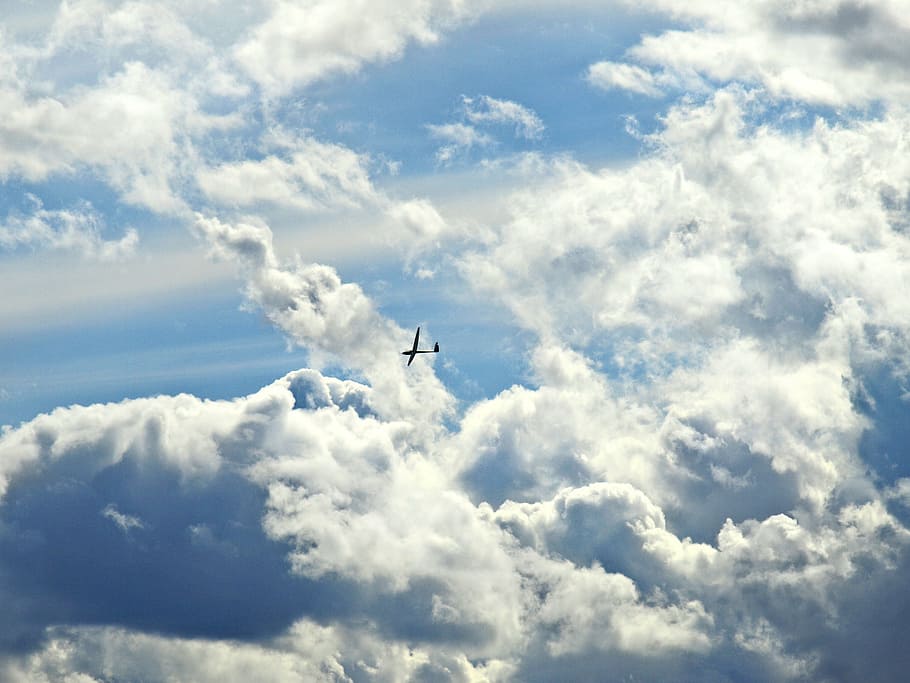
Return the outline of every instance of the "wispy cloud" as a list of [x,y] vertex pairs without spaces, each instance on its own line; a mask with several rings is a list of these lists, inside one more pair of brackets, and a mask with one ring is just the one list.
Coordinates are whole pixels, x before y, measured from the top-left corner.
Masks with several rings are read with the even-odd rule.
[[494,139],[489,135],[479,131],[473,126],[462,123],[451,123],[447,124],[427,124],[427,128],[433,137],[450,143],[439,148],[436,153],[437,162],[448,163],[459,153],[477,147],[487,146],[494,143]]
[[32,205],[32,211],[26,214],[10,213],[0,225],[0,246],[11,251],[19,248],[50,249],[75,252],[87,258],[108,261],[120,260],[134,255],[139,239],[137,231],[129,227],[121,238],[114,240],[103,239],[103,217],[87,202],[72,209],[64,210],[46,210],[39,198],[29,194],[28,198]]
[[473,123],[488,124],[513,125],[516,136],[531,140],[539,139],[542,135],[545,127],[543,123],[536,113],[524,106],[513,101],[494,98],[486,95],[475,98],[467,97],[462,98],[466,118]]
[[489,147],[496,144],[496,140],[490,133],[480,130],[477,126],[513,125],[515,137],[527,140],[536,140],[540,138],[544,129],[543,123],[533,111],[515,102],[497,99],[484,95],[477,98],[462,97],[461,121],[444,124],[427,124],[426,128],[433,137],[450,143],[437,149],[436,156],[438,162],[445,164],[476,147]]
[[589,67],[586,78],[592,85],[605,90],[616,88],[638,93],[651,97],[661,97],[664,93],[656,76],[648,70],[636,65],[605,61],[593,64]]
[[101,511],[101,515],[106,518],[111,520],[114,524],[124,532],[128,532],[132,529],[140,529],[145,528],[145,524],[137,517],[122,513],[112,504],[110,504]]

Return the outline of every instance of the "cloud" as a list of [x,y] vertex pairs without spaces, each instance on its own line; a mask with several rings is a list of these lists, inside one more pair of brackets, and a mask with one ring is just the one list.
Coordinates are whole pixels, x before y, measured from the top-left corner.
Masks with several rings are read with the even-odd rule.
[[[773,97],[831,106],[866,106],[880,100],[898,103],[906,99],[909,83],[904,49],[910,29],[900,4],[888,1],[874,2],[791,3],[784,0],[727,8],[708,2],[680,2],[676,0],[655,0],[646,6],[684,24],[680,27],[646,36],[626,53],[633,64],[604,62],[591,66],[588,79],[600,86],[622,87],[656,97],[656,80],[687,83],[700,76],[719,85],[735,82],[760,85]],[[644,68],[650,65],[662,68],[659,77]]]
[[0,224],[0,246],[10,250],[26,247],[37,249],[45,248],[64,251],[74,251],[88,258],[109,261],[119,260],[133,255],[139,239],[135,229],[129,227],[122,238],[115,240],[107,240],[102,237],[103,218],[90,204],[85,203],[70,210],[47,210],[35,195],[28,195],[34,209],[29,215],[9,214],[4,223]]
[[[0,95],[9,114],[0,128],[0,173],[35,182],[89,169],[131,203],[182,215],[203,198],[212,205],[193,215],[193,230],[214,254],[239,270],[247,303],[310,355],[315,369],[298,369],[247,396],[216,401],[183,394],[58,409],[0,433],[0,675],[11,680],[247,680],[252,672],[278,680],[680,680],[900,679],[908,594],[907,477],[879,467],[884,449],[904,449],[908,336],[908,117],[898,105],[904,91],[901,19],[890,5],[769,4],[723,11],[708,3],[652,2],[679,22],[676,29],[643,39],[622,62],[600,62],[588,71],[590,83],[656,95],[681,87],[725,84],[710,96],[685,98],[668,108],[636,161],[603,169],[535,154],[513,171],[524,189],[500,198],[489,224],[457,233],[429,200],[398,201],[372,184],[367,155],[304,132],[289,136],[273,119],[277,100],[324,79],[399,56],[411,44],[429,44],[475,10],[459,3],[251,3],[243,18],[210,23],[225,6],[214,2],[195,12],[171,4],[65,2],[48,37],[0,52]],[[357,208],[398,226],[426,246],[457,234],[417,272],[456,270],[476,297],[502,309],[528,341],[525,383],[460,407],[428,362],[405,369],[399,353],[413,335],[388,318],[364,289],[329,266],[280,256],[263,212],[280,208],[302,213]],[[7,218],[0,240],[10,247],[68,248],[99,258],[129,249],[136,235],[104,241],[97,211],[81,206]],[[544,125],[533,111],[513,101],[464,97],[459,121],[427,129],[450,148],[492,145],[491,126],[510,126],[521,140],[540,139]],[[781,97],[834,105],[888,102],[881,116],[835,122],[798,117],[779,127],[769,106]],[[66,54],[77,77],[65,87],[46,79]],[[79,44],[98,44],[112,65],[97,77],[100,55],[80,53]],[[245,110],[234,99],[257,89],[264,101]],[[218,131],[252,136],[222,146]],[[347,380],[322,374],[340,366]]]
[[94,87],[75,87],[61,97],[35,96],[16,88],[0,88],[0,99],[7,114],[0,126],[0,149],[3,153],[0,163],[0,177],[19,176],[31,181],[43,180],[54,174],[71,174],[83,168],[96,169],[128,202],[164,212],[176,211],[184,205],[173,185],[181,172],[181,155],[192,156],[190,142],[192,135],[230,124],[230,118],[207,115],[201,112],[195,99],[177,87],[165,73],[153,70],[139,62],[132,62]]
[[462,96],[462,105],[460,114],[463,120],[446,124],[427,124],[426,127],[432,137],[450,143],[437,149],[436,158],[439,163],[447,164],[459,155],[467,152],[476,147],[488,147],[496,144],[496,140],[488,133],[479,130],[477,126],[504,125],[513,125],[515,137],[530,140],[540,139],[544,129],[543,123],[533,111],[513,101],[496,99],[486,95],[475,98]]
[[343,283],[334,269],[326,265],[294,263],[281,266],[273,250],[271,230],[263,224],[231,224],[198,215],[194,229],[212,246],[214,253],[238,263],[246,280],[246,295],[250,303],[263,311],[269,320],[295,343],[308,349],[316,361],[335,360],[362,373],[377,392],[376,410],[386,417],[424,417],[427,434],[436,429],[436,420],[451,411],[453,400],[427,364],[407,369],[400,364],[388,364],[387,359],[400,354],[400,347],[410,334],[379,314],[373,303],[355,283]]
[[355,206],[363,202],[376,202],[378,197],[369,177],[364,157],[340,145],[322,143],[310,138],[280,141],[281,153],[269,155],[258,161],[249,160],[230,162],[197,170],[196,180],[206,197],[222,205],[243,207],[265,202],[271,202],[307,210]]
[[651,97],[660,97],[665,93],[654,74],[646,69],[638,66],[607,61],[603,61],[594,64],[589,67],[586,77],[589,83],[604,90],[608,90],[614,88],[627,90]]
[[587,79],[591,84],[603,89],[618,88],[628,90],[653,97],[662,95],[661,89],[656,86],[654,76],[647,70],[637,66],[607,61],[603,61],[590,66],[587,75]]
[[[900,313],[908,243],[895,199],[908,192],[908,173],[900,154],[908,121],[900,113],[853,124],[832,125],[822,122],[788,133],[750,122],[754,96],[734,89],[720,92],[705,104],[681,103],[671,108],[647,158],[628,168],[592,170],[564,160],[528,174],[530,190],[512,195],[512,218],[493,228],[495,237],[465,251],[459,264],[466,281],[511,310],[517,322],[538,336],[529,360],[540,388],[515,387],[469,409],[454,442],[452,459],[471,498],[497,506],[497,518],[524,546],[583,565],[592,562],[635,579],[639,587],[681,592],[700,604],[715,623],[703,670],[720,669],[732,648],[758,657],[741,665],[759,677],[789,678],[824,669],[829,661],[853,667],[808,634],[820,618],[847,632],[866,612],[830,596],[860,580],[865,557],[883,576],[900,568],[908,533],[883,503],[883,493],[869,476],[861,439],[873,416],[858,409],[857,391],[905,353],[906,322]],[[646,497],[651,512],[621,514],[619,482]],[[900,401],[900,390],[885,399]]]
[[[806,336],[821,323],[829,300],[846,317],[856,297],[863,299],[859,309],[880,324],[902,328],[903,299],[894,296],[905,270],[906,241],[892,197],[902,197],[908,186],[908,167],[892,150],[902,148],[907,121],[899,114],[850,126],[832,126],[819,119],[807,132],[789,134],[749,123],[750,95],[721,90],[705,105],[681,104],[670,109],[663,129],[650,138],[656,153],[628,169],[603,169],[595,173],[574,162],[553,161],[549,172],[530,177],[535,190],[515,195],[511,201],[512,220],[497,228],[496,241],[460,259],[465,279],[506,303],[523,325],[545,336],[575,329],[580,344],[603,330],[644,329],[652,340],[673,330],[715,334],[713,323],[728,324],[760,336],[784,334]],[[877,269],[882,279],[864,277],[863,268]],[[798,188],[790,180],[797,175],[804,179]],[[860,162],[868,172],[854,173]]]
[[225,208],[286,209],[306,216],[315,212],[341,212],[347,210],[361,210],[369,214],[371,221],[375,221],[375,212],[379,211],[385,221],[381,226],[382,240],[375,241],[382,246],[407,243],[408,253],[416,253],[440,238],[458,232],[440,214],[429,200],[420,198],[402,199],[391,196],[376,188],[370,174],[370,158],[341,145],[321,142],[309,137],[297,137],[278,130],[264,135],[263,146],[273,151],[260,160],[246,160],[199,167],[196,171],[196,183],[208,199]]
[[506,667],[495,662],[471,662],[462,656],[452,655],[431,646],[402,645],[385,642],[367,629],[349,629],[338,625],[324,626],[305,619],[294,624],[286,636],[269,643],[242,643],[200,639],[183,639],[114,628],[80,627],[53,629],[47,645],[23,662],[0,668],[5,678],[13,683],[50,683],[64,680],[91,683],[111,677],[124,678],[193,680],[201,683],[240,682],[263,676],[279,683],[291,683],[302,679],[335,683],[363,679],[392,682],[404,680],[469,682],[506,679]]
[[108,518],[124,532],[129,532],[130,529],[141,529],[145,526],[139,518],[134,516],[122,513],[112,504],[105,507],[101,512],[102,516]]
[[451,143],[438,148],[436,155],[437,161],[441,163],[448,163],[458,154],[462,151],[469,150],[476,146],[487,146],[494,142],[493,138],[487,134],[478,131],[475,127],[461,123],[439,124],[441,125],[428,124],[427,127],[432,137]]
[[[253,394],[230,401],[208,401],[185,395],[59,409],[0,436],[3,483],[0,587],[13,616],[2,622],[0,642],[8,653],[6,671],[25,680],[63,670],[98,676],[99,649],[114,670],[141,676],[190,675],[205,680],[224,670],[205,663],[216,653],[240,672],[271,655],[267,670],[288,678],[317,665],[325,678],[360,675],[379,680],[421,675],[470,680],[547,679],[557,670],[574,679],[613,660],[617,670],[675,676],[687,670],[723,671],[726,659],[746,653],[737,670],[782,679],[839,661],[809,636],[820,617],[831,622],[830,632],[878,607],[853,602],[851,585],[866,571],[885,578],[901,564],[908,533],[868,488],[864,498],[812,512],[723,521],[707,543],[680,537],[673,531],[679,513],[701,506],[696,497],[672,498],[697,470],[686,448],[730,462],[724,435],[705,435],[644,405],[593,395],[610,391],[581,356],[554,349],[537,355],[540,389],[513,390],[489,401],[487,416],[467,414],[451,441],[428,442],[416,423],[423,415],[383,417],[377,388],[298,370]],[[468,461],[479,425],[496,437],[506,468],[515,466],[502,447],[511,442],[530,466],[573,446],[570,440],[588,424],[591,438],[572,483],[552,493],[528,488],[527,502],[472,503],[460,488],[459,460]],[[271,261],[262,232],[231,230],[215,241],[257,267]],[[490,419],[518,395],[534,408],[513,424]],[[553,420],[577,405],[564,430]],[[539,484],[559,480],[549,471]]]
[[3,456],[3,556],[0,589],[13,607],[0,630],[0,643],[7,652],[40,642],[45,627],[57,623],[116,623],[129,630],[165,632],[177,637],[258,638],[278,636],[304,615],[323,622],[362,614],[389,640],[458,642],[458,650],[489,656],[518,642],[521,592],[499,532],[461,494],[447,490],[445,474],[420,453],[420,431],[399,420],[379,420],[370,410],[376,393],[366,387],[301,370],[250,396],[232,401],[205,401],[185,395],[61,409],[3,434],[0,445]]
[[545,126],[535,112],[513,101],[498,99],[485,95],[476,98],[462,97],[465,115],[467,119],[473,123],[488,124],[513,124],[516,137],[522,137],[529,140],[540,139]]
[[280,96],[331,75],[355,73],[366,62],[391,60],[399,57],[410,42],[424,45],[437,42],[440,32],[471,18],[467,5],[453,0],[410,0],[404,3],[363,2],[353,0],[343,3],[320,1],[302,7],[290,2],[273,2],[268,18],[253,29],[245,40],[234,48],[234,57],[243,70],[270,96]]

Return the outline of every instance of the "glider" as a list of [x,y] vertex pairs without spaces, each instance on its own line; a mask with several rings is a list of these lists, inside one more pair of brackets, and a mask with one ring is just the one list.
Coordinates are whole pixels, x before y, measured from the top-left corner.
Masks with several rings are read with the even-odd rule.
[[410,366],[416,354],[427,353],[439,353],[439,345],[437,341],[432,350],[418,350],[418,343],[420,331],[420,327],[418,327],[411,350],[403,350],[402,355],[410,356],[407,365]]

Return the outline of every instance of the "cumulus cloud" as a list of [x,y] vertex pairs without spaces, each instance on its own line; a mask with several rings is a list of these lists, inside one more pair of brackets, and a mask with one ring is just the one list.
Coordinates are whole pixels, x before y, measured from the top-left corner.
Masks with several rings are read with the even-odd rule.
[[[777,3],[718,10],[716,3],[654,1],[681,26],[643,40],[626,55],[632,63],[600,62],[587,71],[591,84],[653,95],[715,83],[761,83],[760,90],[731,86],[671,105],[637,161],[595,170],[567,157],[524,165],[524,190],[502,197],[498,220],[475,231],[421,272],[454,266],[475,295],[502,307],[529,336],[527,381],[456,411],[456,401],[428,364],[394,363],[412,335],[385,316],[364,290],[329,266],[279,257],[266,220],[227,213],[276,205],[305,212],[355,207],[378,212],[430,245],[451,229],[429,200],[394,200],[372,185],[367,156],[305,133],[290,137],[268,121],[274,101],[325,78],[400,56],[409,44],[427,44],[471,14],[462,3],[250,3],[245,19],[203,29],[219,2],[196,11],[148,3],[64,2],[47,37],[0,52],[0,96],[9,115],[0,124],[0,175],[36,181],[89,168],[130,202],[163,211],[182,211],[202,197],[213,206],[193,215],[193,229],[215,255],[238,265],[248,304],[309,353],[316,368],[343,366],[351,379],[329,378],[317,369],[296,370],[248,396],[215,401],[184,394],[59,408],[0,434],[0,675],[14,681],[139,679],[246,680],[254,672],[278,680],[679,680],[899,679],[904,672],[893,654],[906,640],[909,481],[872,467],[877,448],[905,448],[905,432],[881,416],[905,413],[908,339],[908,117],[895,103],[905,94],[902,21],[894,5]],[[4,247],[66,248],[104,259],[132,249],[135,233],[107,241],[91,208],[50,211],[38,205],[29,217],[10,214],[0,234]],[[510,126],[521,140],[538,140],[545,128],[536,113],[515,102],[484,96],[462,99],[461,121],[427,129],[453,151],[493,144],[492,126]],[[250,87],[260,89],[268,132],[255,137],[256,158],[237,147],[211,155],[201,140],[250,114],[223,114]],[[764,107],[780,97],[837,105],[888,101],[882,116],[847,122],[800,119],[778,128]],[[60,90],[41,82],[42,70],[83,43],[103,45],[112,68]]]
[[[300,370],[251,396],[233,401],[203,401],[187,395],[56,410],[3,435],[3,594],[17,596],[18,618],[4,621],[0,641],[6,651],[41,638],[44,627],[57,623],[114,622],[130,629],[163,631],[179,636],[236,637],[277,636],[305,615],[323,621],[360,613],[391,641],[454,642],[460,651],[491,656],[518,643],[521,592],[500,534],[462,494],[448,490],[446,475],[420,452],[419,432],[400,420],[379,420],[371,410],[376,396],[369,387]],[[190,597],[215,576],[203,605]],[[46,571],[31,571],[37,561]],[[52,500],[41,492],[55,490]]]
[[[501,296],[523,324],[544,334],[573,329],[581,342],[599,330],[638,327],[651,331],[685,328],[694,333],[708,320],[730,323],[760,336],[817,329],[830,301],[847,317],[857,296],[863,300],[858,309],[879,324],[901,326],[902,299],[894,296],[905,267],[906,241],[893,200],[904,195],[910,175],[901,153],[907,122],[900,114],[844,127],[819,120],[804,133],[788,134],[749,123],[750,95],[724,90],[704,105],[680,105],[669,110],[664,129],[651,138],[656,153],[629,169],[592,171],[571,162],[554,162],[551,173],[535,180],[536,191],[518,194],[512,201],[513,220],[500,227],[493,248],[465,255],[461,264],[467,280]],[[782,277],[793,283],[802,300],[772,290]],[[861,275],[874,262],[881,279]],[[797,187],[789,180],[801,176],[803,184]],[[869,171],[854,173],[861,162]]]
[[430,44],[438,41],[440,32],[470,18],[467,4],[453,0],[410,0],[405,3],[364,2],[354,0],[342,3],[325,1],[310,2],[305,6],[283,1],[272,3],[268,18],[251,31],[248,37],[234,48],[234,57],[247,74],[269,95],[280,95],[331,75],[356,72],[367,61],[385,61],[399,57],[409,43]]
[[18,88],[0,88],[0,99],[7,114],[0,126],[0,178],[16,175],[35,182],[56,174],[73,173],[83,168],[96,169],[128,202],[167,212],[180,209],[185,204],[175,191],[174,184],[181,171],[181,154],[192,154],[189,139],[194,134],[231,124],[231,118],[202,114],[196,100],[175,85],[167,74],[150,68],[140,62],[130,62],[95,87],[75,87],[62,97],[33,95]]
[[[306,209],[373,201],[390,204],[392,200],[377,195],[370,183],[365,158],[342,146],[322,143],[307,136],[275,143],[275,134],[264,133],[267,149],[261,159],[230,160],[210,147],[210,137],[256,124],[257,113],[270,120],[270,114],[239,106],[238,98],[248,94],[251,81],[276,98],[327,74],[353,71],[367,61],[397,58],[409,42],[435,42],[439,32],[467,18],[467,10],[458,3],[414,3],[413,12],[369,2],[369,11],[326,3],[303,7],[284,2],[251,3],[240,10],[215,2],[189,8],[177,4],[145,1],[120,2],[94,1],[61,4],[52,22],[37,39],[19,40],[15,32],[3,36],[6,58],[0,71],[0,103],[7,115],[0,127],[0,178],[19,177],[34,182],[87,170],[100,176],[127,202],[162,212],[183,212],[197,200],[191,184],[196,183],[205,197],[222,205],[243,206],[265,201]],[[57,63],[69,59],[71,78],[61,78]]]
[[372,302],[357,284],[342,282],[335,270],[329,266],[296,262],[282,267],[273,250],[271,230],[263,224],[232,224],[199,215],[194,227],[219,256],[237,261],[247,282],[246,291],[247,298],[294,342],[310,350],[316,360],[338,360],[348,367],[360,371],[377,391],[377,410],[385,416],[415,417],[423,414],[427,431],[436,429],[438,419],[452,410],[452,397],[435,376],[428,363],[412,368],[387,363],[387,359],[398,355],[409,333],[379,314]]
[[[582,564],[593,561],[654,587],[683,592],[701,603],[729,643],[713,648],[704,665],[711,670],[731,646],[761,654],[756,670],[781,679],[823,669],[836,653],[807,644],[811,620],[846,610],[845,620],[865,619],[855,607],[836,607],[831,592],[854,585],[865,557],[872,557],[877,576],[902,566],[908,532],[884,506],[886,496],[868,476],[862,438],[875,414],[858,403],[863,387],[904,353],[907,329],[902,313],[907,247],[903,221],[893,199],[907,193],[909,176],[901,153],[907,122],[901,114],[843,126],[823,122],[789,133],[751,123],[755,96],[734,90],[717,93],[707,104],[682,103],[670,109],[649,157],[628,168],[593,171],[565,160],[529,177],[534,189],[511,198],[512,219],[496,227],[496,238],[464,253],[460,264],[466,280],[511,309],[517,321],[540,338],[531,360],[540,388],[515,387],[467,412],[455,450],[459,475],[473,498],[498,505],[497,518],[523,545]],[[623,482],[644,493],[653,510],[610,523],[596,501],[614,499],[613,482]],[[756,619],[743,624],[716,601],[717,591],[737,572],[729,562],[744,567],[760,598],[756,602],[735,588],[728,598]],[[608,383],[583,354],[598,357],[604,344],[610,351],[602,370],[622,384]],[[710,576],[712,565],[720,573],[709,589],[696,589],[694,578]],[[770,643],[784,643],[788,653],[775,660]],[[668,579],[675,566],[687,576],[683,583]],[[590,523],[575,511],[593,509]],[[866,532],[850,520],[867,520]]]
[[266,135],[262,145],[270,152],[260,160],[247,159],[197,167],[194,180],[208,199],[224,209],[254,209],[268,207],[293,210],[303,216],[318,212],[334,212],[357,209],[368,211],[372,217],[378,211],[383,218],[381,245],[407,242],[409,254],[419,251],[447,234],[457,234],[457,230],[447,222],[431,202],[423,198],[402,199],[391,196],[375,187],[370,171],[371,159],[342,145],[317,141],[310,137],[299,137],[280,130],[273,130]]

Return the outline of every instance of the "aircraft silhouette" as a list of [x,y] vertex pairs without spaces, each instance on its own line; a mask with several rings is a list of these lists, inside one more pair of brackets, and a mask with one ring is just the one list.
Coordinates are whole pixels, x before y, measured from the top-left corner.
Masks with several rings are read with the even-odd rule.
[[420,327],[418,327],[414,340],[413,347],[409,350],[402,351],[402,355],[410,356],[407,365],[409,366],[413,361],[416,354],[427,353],[439,353],[439,345],[437,341],[432,350],[418,350],[418,343],[420,332]]

